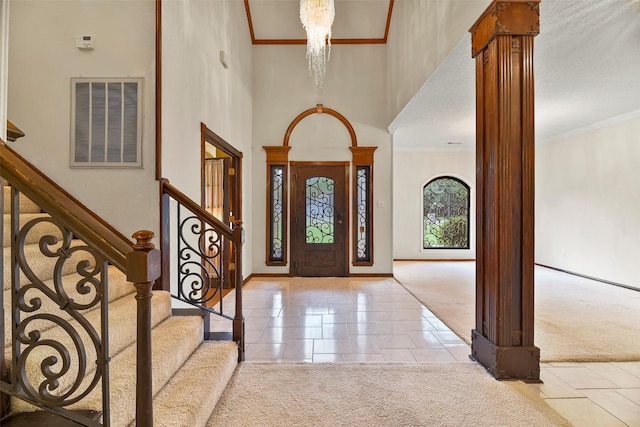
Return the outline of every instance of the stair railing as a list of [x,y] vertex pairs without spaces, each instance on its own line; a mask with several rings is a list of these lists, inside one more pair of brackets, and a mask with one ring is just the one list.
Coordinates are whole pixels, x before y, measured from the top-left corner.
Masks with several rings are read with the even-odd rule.
[[[244,318],[242,312],[242,247],[244,236],[242,221],[235,221],[232,229],[203,208],[175,187],[166,179],[161,179],[160,184],[162,234],[161,246],[162,258],[162,275],[157,284],[159,288],[170,292],[173,298],[195,307],[205,313],[205,329],[209,323],[209,314],[232,320],[232,339],[239,344],[239,361],[244,361]],[[226,250],[231,250],[231,270],[234,274],[235,294],[234,306],[228,311],[224,302],[224,286],[225,282],[222,253]],[[177,242],[176,259],[178,278],[173,290],[169,278],[173,278],[170,271],[171,259],[170,241]],[[175,221],[170,220],[174,211],[176,215]]]
[[[0,138],[0,174],[11,186],[11,259],[12,361],[5,361],[4,320],[0,345],[0,369],[4,375],[0,380],[0,393],[17,398],[86,426],[110,426],[109,393],[109,358],[107,305],[108,301],[107,265],[111,264],[121,270],[136,287],[138,304],[137,408],[136,419],[138,425],[153,426],[153,414],[150,391],[152,390],[150,305],[151,287],[160,274],[160,252],[149,242],[154,233],[146,231],[137,232],[135,245],[10,148]],[[55,230],[38,239],[41,258],[53,260],[53,288],[47,287],[42,279],[36,276],[24,254],[25,238],[31,230],[45,222]],[[21,192],[52,218],[35,218],[21,226],[19,221]],[[101,386],[102,412],[70,410],[70,406],[80,401]],[[62,270],[65,263],[71,263],[82,278],[72,286],[61,282]],[[60,339],[48,339],[44,323],[50,326],[61,326],[67,336]],[[65,311],[65,315],[37,312],[47,299]],[[91,325],[85,316],[86,311],[99,306],[100,326]],[[3,293],[0,293],[0,310],[4,310]],[[81,245],[71,244],[72,239],[83,241]],[[8,408],[4,405],[0,410],[5,413]],[[0,275],[5,265],[0,263]]]

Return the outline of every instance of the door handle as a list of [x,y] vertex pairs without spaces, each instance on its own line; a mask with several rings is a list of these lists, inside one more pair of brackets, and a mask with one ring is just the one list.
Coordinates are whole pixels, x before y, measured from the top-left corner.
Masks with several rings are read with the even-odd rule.
[[342,224],[343,222],[343,214],[341,213],[337,213],[337,222],[338,224]]

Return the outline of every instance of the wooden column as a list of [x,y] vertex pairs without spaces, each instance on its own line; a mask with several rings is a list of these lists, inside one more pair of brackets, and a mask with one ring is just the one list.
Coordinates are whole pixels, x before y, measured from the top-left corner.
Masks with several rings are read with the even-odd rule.
[[477,182],[476,313],[476,327],[472,332],[472,357],[484,366],[497,379],[519,379],[539,381],[539,349],[534,346],[534,106],[533,39],[539,32],[539,0],[512,0],[508,1],[493,1],[470,30],[472,34],[472,54],[476,62],[477,139],[476,146]]

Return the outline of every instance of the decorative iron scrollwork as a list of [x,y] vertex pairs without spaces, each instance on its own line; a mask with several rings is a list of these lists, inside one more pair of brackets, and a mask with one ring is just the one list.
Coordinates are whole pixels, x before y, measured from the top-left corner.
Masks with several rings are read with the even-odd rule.
[[323,243],[333,243],[334,241],[334,180],[327,177],[314,177],[306,179],[306,243],[316,244]]
[[223,236],[213,228],[197,218],[191,215],[182,220],[180,218],[181,206],[178,206],[178,229],[179,241],[178,245],[179,281],[177,298],[188,303],[197,305],[220,299],[220,295],[222,291],[223,277],[221,265],[222,246],[224,242]]
[[[80,245],[73,238],[72,233],[58,221],[50,217],[40,217],[27,222],[16,235],[12,235],[13,243],[12,251],[14,270],[12,281],[13,338],[12,355],[16,369],[12,373],[14,390],[19,396],[44,407],[64,407],[79,401],[90,393],[106,377],[108,356],[106,329],[91,324],[85,314],[96,308],[102,309],[101,318],[106,317],[106,300],[107,264],[104,258],[92,248]],[[43,224],[53,225],[56,232],[51,232],[51,227],[44,227],[49,231],[37,240],[40,254],[24,253],[30,233],[39,233]],[[36,271],[52,270],[52,279],[40,277]],[[68,274],[76,272],[81,279]]]

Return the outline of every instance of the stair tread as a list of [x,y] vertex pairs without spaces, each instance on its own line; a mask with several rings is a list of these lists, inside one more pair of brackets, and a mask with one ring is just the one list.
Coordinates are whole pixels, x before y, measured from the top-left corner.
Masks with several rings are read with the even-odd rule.
[[[204,331],[202,318],[197,316],[171,316],[152,330],[153,345],[152,350],[153,394],[156,395],[171,379],[201,343]],[[112,359],[109,366],[110,370],[111,410],[111,426],[128,426],[135,419],[136,393],[136,344],[134,343]],[[100,390],[94,390],[85,400],[75,405],[70,409],[97,409],[101,407]]]
[[[112,359],[135,343],[136,339],[136,301],[132,294],[129,298],[122,298],[109,305],[109,349]],[[152,300],[152,327],[160,324],[171,315],[171,298],[168,292],[160,291],[155,291]],[[39,362],[44,359],[43,355],[53,354],[47,347],[40,347],[33,350],[25,368],[33,383],[39,384],[39,379],[43,379]],[[50,339],[64,344],[65,348],[74,349],[71,339],[62,328],[56,327],[43,332],[42,339]],[[95,350],[90,343],[86,348],[87,357],[89,362],[86,378],[92,378],[95,371]],[[77,372],[77,364],[72,364],[69,373],[60,379],[61,390],[65,390],[70,384]],[[12,398],[12,411],[23,412],[33,410],[32,406],[18,399]],[[100,312],[96,310],[87,314],[87,317],[92,324],[100,323]],[[99,409],[99,407],[84,407],[80,409]],[[10,352],[7,356],[11,360]],[[159,336],[158,340],[163,341]],[[199,332],[202,337],[203,332]]]
[[[154,425],[171,427],[176,425],[201,426],[205,425],[232,376],[238,363],[238,345],[232,341],[205,341],[196,350],[164,388],[154,397]],[[206,398],[193,399],[194,384],[198,384],[197,394]],[[132,423],[131,427],[136,424]]]

